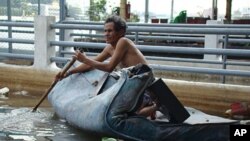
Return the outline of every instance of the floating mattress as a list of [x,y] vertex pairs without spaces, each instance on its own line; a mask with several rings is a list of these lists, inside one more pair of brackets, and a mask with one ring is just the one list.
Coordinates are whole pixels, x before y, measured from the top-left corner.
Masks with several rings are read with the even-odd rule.
[[144,140],[153,141],[196,141],[200,140],[205,141],[225,141],[229,140],[229,126],[236,123],[234,121],[226,120],[219,120],[219,122],[209,122],[200,119],[198,123],[193,122],[192,115],[185,121],[181,123],[172,122],[163,118],[170,115],[161,114],[161,119],[151,120],[143,116],[140,116],[135,113],[138,109],[142,98],[146,89],[150,86],[155,79],[151,69],[146,65],[140,65],[122,69],[119,71],[108,73],[98,70],[93,70],[83,73],[74,74],[58,82],[48,96],[49,101],[52,105],[56,113],[60,118],[64,119],[73,126],[80,129],[84,132],[92,132],[102,136],[106,136],[128,140],[135,140],[140,141]]

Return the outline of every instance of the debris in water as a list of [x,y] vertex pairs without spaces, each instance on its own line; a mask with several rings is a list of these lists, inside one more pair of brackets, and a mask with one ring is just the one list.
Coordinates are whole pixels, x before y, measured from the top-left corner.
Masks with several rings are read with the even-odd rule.
[[30,141],[36,141],[36,140],[33,136],[19,135],[8,135],[9,137],[15,140],[19,140]]
[[0,91],[0,95],[8,96],[9,92],[9,88],[7,87],[3,87],[5,88],[1,88]]
[[28,91],[22,90],[23,91],[19,91],[12,93],[15,95],[29,96],[28,95]]

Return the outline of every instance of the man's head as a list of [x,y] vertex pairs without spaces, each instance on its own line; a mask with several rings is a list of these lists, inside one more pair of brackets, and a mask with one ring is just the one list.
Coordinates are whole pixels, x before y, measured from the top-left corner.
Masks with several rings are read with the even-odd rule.
[[119,32],[120,30],[124,30],[125,33],[127,28],[126,21],[124,19],[119,16],[115,15],[111,15],[113,16],[108,17],[105,22],[105,24],[112,22],[114,23],[114,28],[116,32]]
[[112,44],[116,44],[116,43],[120,38],[125,36],[126,32],[126,28],[127,28],[125,20],[118,16],[114,15],[109,17],[108,17],[105,22],[104,29],[104,33],[106,38],[106,42]]

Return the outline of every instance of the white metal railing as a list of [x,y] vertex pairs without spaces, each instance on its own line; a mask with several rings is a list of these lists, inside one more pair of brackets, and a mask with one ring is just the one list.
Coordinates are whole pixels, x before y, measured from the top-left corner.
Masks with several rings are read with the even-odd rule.
[[[250,77],[250,66],[248,62],[242,62],[238,60],[227,60],[227,56],[248,57],[250,56],[250,50],[246,49],[228,49],[227,45],[230,39],[229,38],[230,35],[241,35],[248,36],[250,33],[250,28],[246,28],[246,26],[240,27],[242,28],[232,26],[228,29],[228,25],[222,26],[223,25],[209,27],[194,27],[172,27],[152,26],[129,25],[128,32],[134,32],[138,40],[142,37],[140,33],[164,33],[165,35],[171,33],[177,33],[191,35],[196,34],[200,34],[204,35],[204,47],[202,48],[185,47],[163,46],[141,45],[136,45],[142,52],[165,53],[193,54],[204,55],[204,59],[173,58],[162,56],[147,56],[148,59],[168,61],[199,63],[210,64],[219,64],[224,66],[219,68],[199,67],[175,66],[151,64],[152,68],[171,71],[177,71],[197,73],[215,74],[222,75],[226,75],[245,76]],[[32,40],[25,40],[9,38],[0,38],[0,42],[5,42],[33,44],[34,42],[34,55],[27,55],[27,56],[19,54],[0,52],[0,57],[7,57],[11,58],[14,57],[28,59],[34,58],[34,63],[33,67],[39,69],[46,69],[51,66],[52,63],[57,62],[64,62],[68,60],[70,56],[56,56],[56,46],[62,50],[59,52],[65,55],[73,53],[72,47],[99,49],[103,49],[106,44],[104,43],[78,42],[74,42],[73,39],[74,30],[103,30],[103,25],[89,25],[69,24],[55,23],[55,17],[36,16],[34,23],[23,23],[1,22],[0,26],[34,27],[35,35],[34,41]],[[64,41],[56,41],[56,30],[64,30]],[[247,70],[236,70],[228,69],[227,65],[245,66]],[[241,39],[246,43],[250,43],[249,39]],[[215,24],[218,22],[212,20],[210,24]],[[174,41],[174,36],[170,38]]]

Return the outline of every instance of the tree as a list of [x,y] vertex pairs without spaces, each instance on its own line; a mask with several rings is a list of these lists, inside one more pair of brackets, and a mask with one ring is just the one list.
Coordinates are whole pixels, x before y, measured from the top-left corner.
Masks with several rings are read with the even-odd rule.
[[116,7],[112,8],[112,14],[119,15],[120,15],[120,7]]
[[90,6],[88,11],[87,12],[88,17],[89,15],[90,21],[98,21],[103,20],[105,19],[107,14],[106,9],[106,2],[107,4],[106,0],[90,0]]
[[[35,13],[35,9],[34,9],[30,6],[28,5],[31,4],[37,4],[38,2],[38,0],[0,0],[0,14],[2,15],[6,15],[7,13],[6,14],[7,5],[7,1],[10,1],[11,6],[12,10],[12,16],[21,16],[32,15],[32,13]],[[58,0],[40,0],[41,4],[50,4],[54,1],[60,1]]]
[[20,8],[22,5],[22,3],[27,3],[27,0],[11,0],[11,6],[14,8]]
[[140,20],[139,15],[135,13],[131,13],[131,15],[129,21],[132,22],[139,22]]
[[232,4],[232,0],[226,0],[226,13],[225,18],[228,23],[232,22],[231,21],[231,14]]

